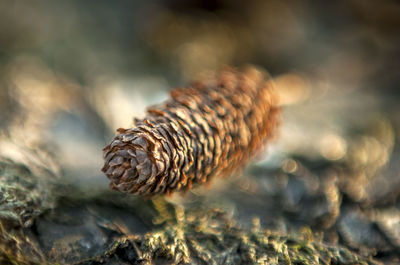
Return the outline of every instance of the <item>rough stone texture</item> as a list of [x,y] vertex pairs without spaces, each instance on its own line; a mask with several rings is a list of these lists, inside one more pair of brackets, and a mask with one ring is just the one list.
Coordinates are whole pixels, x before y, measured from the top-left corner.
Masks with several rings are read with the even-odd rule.
[[[24,197],[15,197],[17,205],[19,201],[36,202],[24,204],[21,209],[13,208],[15,227],[4,229],[9,222],[10,213],[1,219],[0,256],[2,264],[44,264],[48,263],[73,264],[377,264],[372,258],[362,257],[343,246],[331,245],[322,242],[323,237],[314,234],[307,228],[288,234],[263,228],[260,218],[253,218],[251,227],[245,228],[236,221],[236,217],[229,210],[214,206],[206,201],[179,205],[172,204],[161,198],[146,200],[105,191],[91,194],[86,194],[70,186],[57,187],[47,186],[46,192],[39,192],[44,182],[41,176],[32,175],[26,166],[9,162],[2,164],[2,175],[23,178],[30,181],[31,189]],[[4,189],[9,193],[19,189],[25,185],[25,181],[9,183]],[[43,201],[48,201],[48,194],[52,194],[52,202],[56,202],[51,211],[46,211],[49,206]],[[29,209],[34,214],[26,218],[26,213]],[[29,218],[29,223],[20,222]]]
[[17,163],[7,159],[1,159],[0,164],[0,264],[12,263],[17,264],[26,264],[34,262],[41,263],[46,261],[34,235],[34,230],[30,229],[38,216],[42,214],[47,210],[54,206],[55,202],[53,197],[51,197],[51,187],[49,179],[49,172],[42,171],[40,176],[33,174],[29,167],[23,164]]
[[305,230],[302,235],[288,236],[266,230],[260,228],[258,219],[253,219],[253,227],[247,231],[239,228],[233,219],[220,209],[192,209],[187,212],[179,208],[175,208],[178,217],[173,221],[169,220],[163,229],[140,236],[123,236],[117,239],[105,253],[97,257],[84,261],[78,264],[118,264],[122,263],[131,264],[376,264],[371,260],[363,259],[347,249],[328,246],[316,241],[309,230]]

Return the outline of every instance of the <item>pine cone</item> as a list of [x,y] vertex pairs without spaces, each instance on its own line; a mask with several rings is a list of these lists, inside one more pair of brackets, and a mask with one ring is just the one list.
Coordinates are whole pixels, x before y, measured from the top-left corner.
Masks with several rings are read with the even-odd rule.
[[243,74],[233,69],[224,69],[211,77],[195,82],[187,88],[178,88],[171,91],[171,98],[160,104],[149,108],[145,119],[135,119],[135,128],[117,129],[118,135],[104,149],[104,155],[105,163],[102,169],[111,181],[110,185],[113,189],[123,192],[150,196],[161,193],[169,194],[175,191],[190,189],[194,183],[205,183],[215,176],[226,176],[242,166],[262,148],[263,144],[272,138],[279,122],[279,107],[271,82],[266,82],[264,75],[254,68],[249,68]]

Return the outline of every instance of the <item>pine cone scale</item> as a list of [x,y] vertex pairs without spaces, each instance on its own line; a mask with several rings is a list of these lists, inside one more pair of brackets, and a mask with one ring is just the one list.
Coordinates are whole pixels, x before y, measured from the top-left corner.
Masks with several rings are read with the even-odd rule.
[[112,188],[124,192],[149,196],[161,193],[171,193],[175,191],[191,189],[193,183],[203,183],[208,181],[216,175],[227,175],[242,166],[261,149],[261,146],[271,138],[279,122],[279,107],[270,84],[266,85],[265,81],[259,71],[252,69],[243,73],[238,72],[232,69],[225,69],[215,76],[192,84],[187,88],[178,88],[170,92],[171,98],[164,103],[153,106],[148,110],[145,119],[135,119],[136,128],[124,129],[119,129],[118,134],[114,139],[104,150],[104,156],[105,164],[102,170],[110,179]]

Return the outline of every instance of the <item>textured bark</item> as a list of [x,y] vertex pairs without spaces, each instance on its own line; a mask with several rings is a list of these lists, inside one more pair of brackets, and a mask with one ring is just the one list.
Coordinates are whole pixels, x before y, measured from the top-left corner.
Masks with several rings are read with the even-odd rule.
[[224,69],[213,75],[196,82],[186,88],[178,88],[170,92],[172,97],[165,102],[148,109],[145,118],[135,120],[136,127],[127,129],[118,129],[118,135],[104,149],[105,165],[102,169],[111,181],[110,186],[114,189],[122,192],[145,195],[152,195],[190,189],[194,183],[204,183],[216,176],[226,176],[245,165],[248,160],[260,151],[265,143],[272,138],[279,122],[279,108],[277,99],[274,93],[273,86],[259,70],[252,67],[247,69],[243,73],[233,69]]

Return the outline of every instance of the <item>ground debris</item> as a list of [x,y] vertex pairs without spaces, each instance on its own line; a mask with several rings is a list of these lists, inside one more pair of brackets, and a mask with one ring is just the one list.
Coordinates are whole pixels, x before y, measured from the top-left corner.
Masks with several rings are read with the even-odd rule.
[[310,238],[305,238],[300,235],[284,235],[255,227],[249,230],[242,229],[224,211],[218,208],[206,209],[200,209],[185,211],[183,219],[179,220],[175,223],[167,223],[163,228],[141,235],[125,235],[118,238],[113,242],[107,251],[100,255],[83,261],[76,264],[117,264],[118,262],[126,264],[377,264],[372,259],[362,258],[348,249],[336,246],[329,246]]
[[0,161],[0,264],[27,264],[44,262],[45,259],[37,243],[32,230],[28,229],[33,223],[36,218],[46,210],[51,208],[54,204],[53,200],[48,190],[48,186],[39,178],[33,174],[26,165],[21,164],[2,158]]

